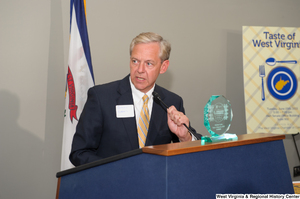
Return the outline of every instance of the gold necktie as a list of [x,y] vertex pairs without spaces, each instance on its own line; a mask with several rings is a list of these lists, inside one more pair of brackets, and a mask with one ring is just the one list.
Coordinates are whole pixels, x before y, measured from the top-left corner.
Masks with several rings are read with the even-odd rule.
[[149,123],[149,116],[148,103],[149,97],[146,95],[144,95],[142,99],[143,99],[144,103],[140,114],[138,125],[138,130],[139,144],[140,148],[144,147],[145,145],[147,135],[148,131]]

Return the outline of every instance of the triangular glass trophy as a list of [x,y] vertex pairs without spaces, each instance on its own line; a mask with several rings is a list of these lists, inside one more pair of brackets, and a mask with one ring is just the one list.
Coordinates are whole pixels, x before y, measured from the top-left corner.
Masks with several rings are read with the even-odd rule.
[[213,94],[204,108],[204,125],[207,129],[211,136],[212,137],[204,136],[201,139],[201,144],[210,143],[214,143],[224,141],[228,141],[237,140],[237,136],[236,134],[232,134],[226,133],[229,129],[232,121],[233,115],[231,105],[230,103],[224,96],[220,95],[214,95]]

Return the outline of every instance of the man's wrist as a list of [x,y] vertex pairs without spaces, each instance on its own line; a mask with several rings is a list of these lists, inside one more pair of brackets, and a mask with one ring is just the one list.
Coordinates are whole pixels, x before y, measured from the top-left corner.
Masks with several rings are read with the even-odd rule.
[[179,138],[180,142],[193,141],[194,138],[188,131],[186,135],[184,138]]

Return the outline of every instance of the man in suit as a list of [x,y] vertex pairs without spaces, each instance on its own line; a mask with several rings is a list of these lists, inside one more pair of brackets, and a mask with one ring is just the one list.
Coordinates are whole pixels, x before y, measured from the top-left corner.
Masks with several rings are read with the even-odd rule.
[[[183,124],[189,126],[189,119],[184,115],[183,101],[181,97],[155,84],[157,77],[168,70],[171,45],[158,34],[149,33],[142,33],[132,40],[130,47],[130,74],[121,80],[102,85],[95,86],[88,91],[88,98],[83,111],[80,117],[73,140],[70,158],[71,162],[76,166],[91,162],[150,145],[166,144],[171,142],[188,141],[199,139],[201,135],[192,136]],[[153,90],[157,92],[168,106],[173,105],[166,110],[159,102],[154,101],[152,96]],[[139,130],[141,124],[139,123],[145,112],[147,112],[147,130]],[[142,140],[140,133],[141,131],[146,131]],[[146,94],[147,100],[141,98]],[[146,106],[143,105],[147,101]]]

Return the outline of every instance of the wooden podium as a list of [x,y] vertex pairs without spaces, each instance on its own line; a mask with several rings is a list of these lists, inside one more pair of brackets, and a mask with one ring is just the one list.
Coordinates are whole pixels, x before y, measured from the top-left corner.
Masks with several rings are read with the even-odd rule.
[[177,143],[146,147],[116,156],[84,165],[71,169],[57,173],[58,180],[57,195],[58,199],[70,198],[74,199],[81,198],[114,198],[128,198],[132,199],[137,198],[173,199],[180,198],[203,198],[205,199],[216,198],[216,194],[294,194],[294,192],[283,143],[284,135],[260,134],[247,134],[243,135],[239,135],[237,141],[230,141],[219,143],[201,145],[201,141]]

